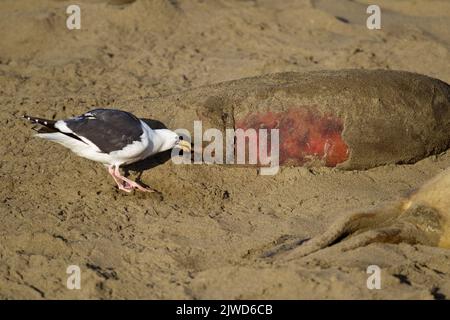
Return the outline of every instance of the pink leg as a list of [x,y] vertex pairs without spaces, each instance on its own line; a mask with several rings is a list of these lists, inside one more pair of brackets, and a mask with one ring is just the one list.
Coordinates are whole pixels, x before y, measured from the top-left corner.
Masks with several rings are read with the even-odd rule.
[[114,165],[110,165],[109,167],[108,165],[108,171],[109,173],[113,178],[117,185],[119,189],[124,191],[126,192],[130,192],[134,189],[133,188],[129,188],[125,187],[121,180],[118,179],[118,177],[116,177],[114,170]]
[[135,188],[136,188],[141,191],[148,192],[154,192],[156,191],[150,188],[145,188],[136,182],[129,179],[121,175],[118,166],[115,166],[114,172],[114,176],[119,179],[123,181],[124,181],[124,188],[128,189],[126,190],[131,190]]

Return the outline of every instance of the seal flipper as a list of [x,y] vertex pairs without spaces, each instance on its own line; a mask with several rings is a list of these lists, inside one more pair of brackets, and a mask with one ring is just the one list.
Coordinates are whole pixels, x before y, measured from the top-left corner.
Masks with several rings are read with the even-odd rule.
[[345,217],[333,225],[322,234],[291,250],[278,253],[271,256],[280,256],[282,260],[290,260],[306,256],[325,248],[334,247],[342,251],[346,251],[365,246],[374,242],[419,244],[446,248],[450,248],[450,167],[424,184],[407,198],[385,207],[368,213],[356,213]]

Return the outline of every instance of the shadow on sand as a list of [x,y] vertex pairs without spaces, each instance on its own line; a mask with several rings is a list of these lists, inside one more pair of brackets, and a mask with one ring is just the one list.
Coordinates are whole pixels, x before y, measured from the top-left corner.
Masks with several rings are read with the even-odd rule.
[[[151,169],[165,163],[171,158],[171,154],[172,150],[168,150],[154,155],[142,160],[122,167],[126,176],[129,176],[130,171],[138,172],[138,175],[136,179],[137,182],[145,185],[141,180],[142,173],[147,170]],[[161,121],[151,119],[141,118],[141,120],[145,122],[150,128],[155,129],[168,129]],[[180,153],[182,156],[182,152],[180,149]]]

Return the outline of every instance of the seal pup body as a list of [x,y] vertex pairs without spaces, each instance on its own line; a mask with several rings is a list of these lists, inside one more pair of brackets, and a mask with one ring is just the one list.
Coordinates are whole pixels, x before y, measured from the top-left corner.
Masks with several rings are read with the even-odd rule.
[[[284,260],[290,260],[303,257],[318,251],[332,246],[342,251],[346,251],[365,246],[371,243],[379,242],[386,243],[400,243],[419,244],[450,249],[450,167],[425,183],[408,197],[374,210],[358,212],[345,217],[338,221],[322,234],[310,240],[302,241],[300,246],[284,244],[265,253],[264,257],[279,256]],[[282,248],[293,248],[291,251]]]

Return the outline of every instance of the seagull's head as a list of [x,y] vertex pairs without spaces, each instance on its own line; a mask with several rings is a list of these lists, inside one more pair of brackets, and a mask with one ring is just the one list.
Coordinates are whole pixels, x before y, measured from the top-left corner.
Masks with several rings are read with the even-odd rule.
[[182,152],[190,153],[191,151],[191,143],[185,140],[184,140],[182,136],[177,135],[177,140],[175,144],[174,148],[179,148],[184,151]]
[[155,131],[162,139],[162,145],[160,149],[161,151],[168,150],[175,148],[179,148],[180,149],[184,152],[190,153],[191,151],[191,143],[183,139],[184,138],[175,132],[167,129],[160,129]]

